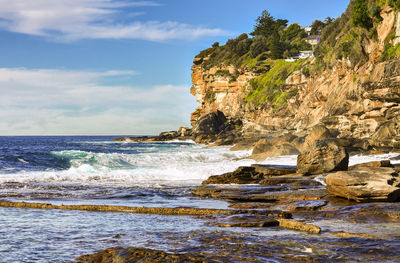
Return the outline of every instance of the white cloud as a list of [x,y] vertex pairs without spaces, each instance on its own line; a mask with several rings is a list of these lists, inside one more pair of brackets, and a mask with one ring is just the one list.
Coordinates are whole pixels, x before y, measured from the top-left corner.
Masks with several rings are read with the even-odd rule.
[[131,78],[137,73],[133,71],[106,71],[102,72],[86,71],[75,71],[47,69],[0,68],[0,134],[4,135],[61,134],[154,134],[162,130],[176,129],[180,125],[188,124],[191,112],[195,105],[189,93],[189,87],[183,86],[163,85],[146,88],[127,85],[105,85],[110,79],[118,82],[120,77]]
[[173,39],[194,39],[205,36],[227,35],[226,31],[216,28],[209,28],[201,26],[195,26],[169,21],[165,22],[153,21],[143,22],[139,21],[121,22],[121,16],[125,18],[131,18],[141,14],[140,12],[132,13],[127,13],[123,10],[129,7],[157,6],[157,3],[150,1],[96,0],[0,0],[0,27],[8,31],[32,35],[41,36],[60,41],[72,41],[82,39],[140,39],[152,41],[163,41]]

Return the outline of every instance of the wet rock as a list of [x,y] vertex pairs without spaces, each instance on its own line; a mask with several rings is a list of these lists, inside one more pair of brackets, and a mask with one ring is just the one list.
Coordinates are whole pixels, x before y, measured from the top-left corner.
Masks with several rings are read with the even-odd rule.
[[272,165],[256,164],[252,164],[251,167],[254,167],[256,171],[256,172],[261,173],[266,177],[267,176],[278,176],[283,175],[292,174],[296,173],[296,167],[283,165]]
[[144,248],[129,248],[113,247],[97,253],[90,255],[84,255],[79,257],[74,261],[77,263],[104,263],[113,262],[117,263],[140,262],[196,262],[200,263],[207,262],[219,262],[210,258],[206,258],[206,257],[197,253],[169,253],[162,251]]
[[378,238],[374,236],[369,234],[359,233],[341,232],[328,232],[331,234],[338,237],[345,238],[357,238],[372,239],[376,239]]
[[153,137],[145,136],[141,136],[139,137],[122,137],[113,139],[113,141],[117,141],[130,142],[142,142],[147,141],[151,138]]
[[191,136],[192,132],[192,129],[191,129],[187,127],[180,127],[177,132],[179,136],[183,137],[187,136]]
[[266,216],[248,215],[244,216],[240,215],[233,215],[221,219],[221,218],[211,223],[219,227],[270,227],[277,226],[279,225],[279,221],[277,219],[265,217]]
[[[231,214],[240,215],[253,215],[266,217],[279,218],[290,219],[292,218],[292,214],[290,212],[279,210],[264,210],[266,209],[258,210],[241,209],[237,210],[233,210],[231,213]],[[212,215],[215,216],[221,217],[221,215]]]
[[377,168],[382,167],[393,167],[393,166],[390,161],[391,160],[383,160],[379,161],[375,161],[364,163],[353,165],[348,168],[349,170],[353,170],[358,169],[364,167],[373,167]]
[[360,202],[381,201],[395,201],[399,199],[400,195],[400,181],[399,174],[392,168],[380,167],[382,168],[363,167],[356,170],[338,172],[330,174],[326,177],[327,188],[330,193],[336,196],[342,197]]
[[209,197],[216,198],[238,202],[291,202],[303,200],[317,200],[322,198],[328,194],[327,190],[325,188],[309,189],[298,189],[294,191],[287,190],[287,186],[271,186],[249,187],[247,186],[243,187],[239,185],[236,187],[213,185],[204,185],[196,188],[193,192],[193,194],[203,197]]
[[173,208],[161,207],[136,207],[124,206],[102,205],[58,205],[41,203],[27,202],[22,202],[0,201],[0,207],[13,207],[17,208],[38,209],[48,209],[71,210],[87,211],[98,212],[120,212],[125,213],[148,214],[171,215],[189,215],[193,216],[212,215],[218,214],[231,213],[231,210],[223,209],[207,209],[197,208],[177,207]]
[[211,176],[206,180],[201,183],[203,184],[254,184],[259,183],[267,177],[274,176],[280,176],[285,175],[292,174],[296,172],[296,168],[292,166],[276,165],[270,165],[254,164],[249,167],[244,166],[240,167],[233,172],[226,173],[221,175],[215,175]]
[[298,156],[297,161],[297,173],[308,174],[319,174],[328,172],[346,170],[348,169],[349,155],[346,151],[345,148],[341,147],[335,139],[328,139],[323,141],[316,141],[313,148],[307,150]]
[[203,184],[247,184],[256,183],[262,179],[263,175],[257,172],[255,167],[239,167],[238,169],[233,172],[220,175],[217,175],[211,176],[206,180],[201,183]]
[[283,227],[295,230],[302,231],[314,234],[319,234],[321,231],[320,227],[319,227],[315,225],[309,224],[295,220],[291,219],[278,219],[280,228],[281,227]]
[[325,200],[305,200],[303,201],[299,201],[295,202],[291,205],[289,209],[292,211],[313,211],[318,209],[324,206],[329,202]]
[[216,111],[207,114],[201,117],[193,128],[193,133],[196,134],[215,135],[217,134],[225,128],[225,123],[227,119],[224,114],[220,111]]
[[168,132],[163,132],[158,135],[160,136],[154,137],[155,141],[165,141],[172,140],[176,139],[179,135],[177,131],[170,131]]
[[260,181],[259,184],[262,185],[288,185],[292,186],[289,188],[293,188],[293,186],[301,186],[308,187],[319,186],[323,185],[321,183],[311,179],[303,176],[293,177],[288,177],[284,176],[286,177],[272,177],[266,178]]

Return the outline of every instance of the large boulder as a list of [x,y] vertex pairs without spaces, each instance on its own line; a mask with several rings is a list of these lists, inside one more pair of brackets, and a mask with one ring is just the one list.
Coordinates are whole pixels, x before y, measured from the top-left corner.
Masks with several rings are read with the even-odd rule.
[[287,136],[283,136],[275,138],[271,138],[261,139],[256,143],[253,149],[251,158],[258,161],[264,160],[268,157],[274,157],[286,155],[296,155],[300,153],[298,149],[290,142],[297,138],[296,136],[288,135]]
[[372,136],[370,140],[370,144],[382,147],[391,147],[395,149],[400,149],[400,115],[396,117],[387,122],[380,126],[376,133]]
[[222,131],[225,127],[225,122],[226,124],[227,119],[224,114],[220,111],[217,110],[217,111],[209,113],[201,117],[197,122],[193,128],[193,133],[197,135],[201,134],[206,135],[215,135]]
[[319,125],[314,126],[310,133],[306,137],[304,143],[304,150],[306,150],[310,148],[313,148],[316,142],[322,140],[324,140],[330,138],[334,138],[334,137],[330,131],[323,125],[319,124]]
[[382,167],[378,168],[374,167],[363,167],[358,169],[349,171],[342,171],[329,174],[326,178],[327,189],[331,194],[360,202],[379,201],[397,201],[400,197],[400,181],[399,174],[395,169],[388,167]]
[[349,155],[344,148],[340,146],[339,142],[335,139],[327,139],[322,141],[320,140],[315,142],[313,147],[308,149],[304,152],[298,155],[297,162],[297,173],[306,174],[318,174],[335,171],[347,170],[349,161]]

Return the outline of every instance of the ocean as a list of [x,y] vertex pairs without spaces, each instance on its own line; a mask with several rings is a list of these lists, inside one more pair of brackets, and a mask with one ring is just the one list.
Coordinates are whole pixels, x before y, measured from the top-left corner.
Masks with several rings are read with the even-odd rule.
[[[160,207],[228,208],[228,203],[220,200],[204,199],[191,195],[191,191],[209,176],[232,171],[240,166],[249,165],[256,162],[245,158],[251,151],[230,151],[228,147],[207,147],[189,141],[155,142],[136,143],[132,142],[114,142],[112,136],[34,136],[20,137],[6,136],[0,138],[0,200],[50,203],[55,204],[89,204]],[[201,236],[221,233],[221,229],[207,224],[201,219],[185,216],[171,216],[55,210],[44,210],[9,208],[0,207],[0,262],[68,262],[81,255],[95,252],[109,247],[120,246],[129,246],[178,251],[197,246],[201,237],[195,237],[201,232]],[[275,230],[245,229],[234,228],[222,230],[239,237],[246,233],[261,240],[290,234],[290,230]],[[296,155],[267,159],[262,163],[296,165]],[[395,153],[378,156],[355,156],[351,158],[351,164],[393,157]]]

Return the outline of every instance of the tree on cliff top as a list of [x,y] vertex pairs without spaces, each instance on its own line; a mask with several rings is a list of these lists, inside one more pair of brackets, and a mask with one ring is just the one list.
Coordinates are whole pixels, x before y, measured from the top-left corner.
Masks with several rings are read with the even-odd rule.
[[268,11],[264,10],[261,15],[256,20],[256,24],[255,24],[253,32],[250,33],[250,35],[255,36],[263,36],[267,37],[271,35],[275,32],[279,32],[279,29],[286,28],[288,21],[289,20],[283,19],[279,19],[275,20],[275,19]]
[[363,27],[367,29],[371,28],[373,25],[372,20],[369,15],[368,5],[367,4],[366,0],[354,0],[352,19],[353,25]]

